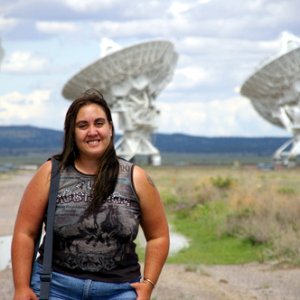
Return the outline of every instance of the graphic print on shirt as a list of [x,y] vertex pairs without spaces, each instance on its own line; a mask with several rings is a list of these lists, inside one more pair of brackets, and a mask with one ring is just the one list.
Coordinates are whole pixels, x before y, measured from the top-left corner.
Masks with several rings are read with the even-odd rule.
[[91,196],[93,181],[90,177],[83,177],[79,178],[75,176],[72,178],[68,177],[65,181],[69,186],[63,185],[57,199],[57,206],[55,220],[54,236],[56,255],[54,253],[54,262],[63,268],[70,269],[76,269],[91,272],[100,272],[114,269],[117,265],[127,261],[134,252],[135,245],[133,241],[137,236],[140,217],[139,205],[128,182],[128,178],[120,176],[114,193],[103,203],[99,211],[95,214],[84,217],[85,210],[91,200]]

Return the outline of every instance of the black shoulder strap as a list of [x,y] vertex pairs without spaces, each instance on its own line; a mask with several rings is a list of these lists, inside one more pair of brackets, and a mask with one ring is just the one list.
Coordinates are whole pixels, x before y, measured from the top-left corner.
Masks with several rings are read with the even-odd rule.
[[49,296],[51,279],[52,265],[53,241],[53,231],[54,219],[56,204],[57,193],[58,191],[60,174],[59,169],[59,163],[56,159],[52,158],[52,163],[51,180],[49,196],[47,214],[47,218],[46,231],[44,252],[43,263],[43,269],[40,276],[41,283],[40,290],[40,300],[47,300]]

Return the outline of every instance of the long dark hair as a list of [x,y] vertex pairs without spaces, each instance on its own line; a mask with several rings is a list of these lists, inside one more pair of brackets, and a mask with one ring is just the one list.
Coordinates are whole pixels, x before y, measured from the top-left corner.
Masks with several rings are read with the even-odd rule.
[[109,107],[102,94],[97,89],[89,89],[84,92],[82,96],[73,101],[66,114],[64,126],[64,140],[62,153],[54,156],[54,157],[59,160],[61,169],[63,169],[70,165],[74,165],[75,161],[79,154],[79,151],[75,141],[75,127],[77,115],[80,109],[84,106],[90,104],[98,104],[104,111],[108,121],[111,125],[112,129],[112,135],[111,140],[107,148],[103,154],[99,163],[98,170],[95,179],[93,189],[93,195],[92,200],[86,212],[88,214],[95,214],[99,209],[104,201],[112,194],[116,185],[119,169],[119,163],[113,143],[115,135],[111,112]]

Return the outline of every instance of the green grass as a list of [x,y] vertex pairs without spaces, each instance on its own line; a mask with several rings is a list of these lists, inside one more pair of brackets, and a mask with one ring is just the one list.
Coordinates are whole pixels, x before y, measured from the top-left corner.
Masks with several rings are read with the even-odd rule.
[[[273,260],[283,261],[287,260],[299,265],[300,257],[299,245],[300,227],[299,215],[300,209],[300,177],[299,168],[289,169],[279,168],[269,172],[258,169],[254,165],[224,164],[215,164],[210,166],[200,165],[174,165],[174,159],[173,164],[157,167],[149,166],[145,167],[157,186],[165,206],[172,229],[188,238],[190,242],[190,247],[168,258],[168,263],[182,263],[187,265],[202,264],[238,264],[256,261]],[[47,158],[46,154],[43,156],[29,157],[23,156],[10,158],[6,157],[0,158],[0,163],[12,162],[16,164],[33,163],[39,164]],[[142,262],[144,258],[144,249],[138,245],[138,253]],[[5,179],[1,176],[10,176],[6,173],[1,175],[0,179]]]
[[220,227],[227,215],[228,211],[225,203],[221,201],[216,201],[201,205],[197,205],[196,207],[179,211],[172,215],[170,219],[175,230],[184,235],[190,240],[190,246],[175,255],[168,258],[168,263],[201,264],[236,264],[245,263],[253,261],[258,261],[262,259],[262,251],[265,246],[257,245],[254,246],[250,241],[246,241],[230,236],[220,234]]
[[[182,250],[168,257],[167,263],[185,264],[189,265],[200,264],[204,264],[208,265],[213,264],[239,264],[263,260],[263,251],[268,247],[265,245],[254,245],[248,240],[243,240],[236,237],[221,234],[221,228],[229,212],[226,203],[220,200],[207,203],[203,205],[197,205],[192,208],[185,208],[173,213],[168,213],[168,218],[171,225],[172,229],[188,238],[189,242],[189,247]],[[144,261],[144,248],[138,245],[138,254],[141,261]]]
[[46,153],[40,154],[25,155],[11,156],[0,156],[0,166],[2,165],[9,164],[20,165],[27,164],[40,165],[53,155],[53,154],[45,152]]

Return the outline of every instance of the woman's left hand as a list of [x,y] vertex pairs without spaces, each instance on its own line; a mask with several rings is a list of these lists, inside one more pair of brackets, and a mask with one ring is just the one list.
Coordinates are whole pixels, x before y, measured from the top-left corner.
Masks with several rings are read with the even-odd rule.
[[143,282],[135,282],[137,283],[132,283],[131,286],[135,289],[137,294],[137,299],[135,300],[149,300],[151,299],[151,295],[153,288],[152,286],[147,283]]

